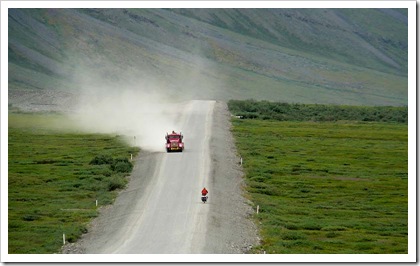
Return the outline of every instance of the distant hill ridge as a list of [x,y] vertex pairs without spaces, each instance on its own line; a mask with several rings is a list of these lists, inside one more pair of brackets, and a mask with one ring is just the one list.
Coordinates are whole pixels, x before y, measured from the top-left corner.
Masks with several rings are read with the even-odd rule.
[[16,104],[25,100],[18,91],[44,90],[77,93],[91,86],[153,90],[178,100],[193,99],[214,99],[218,100],[241,99],[271,100],[295,103],[326,103],[356,105],[407,105],[408,22],[406,9],[9,9],[9,102]]

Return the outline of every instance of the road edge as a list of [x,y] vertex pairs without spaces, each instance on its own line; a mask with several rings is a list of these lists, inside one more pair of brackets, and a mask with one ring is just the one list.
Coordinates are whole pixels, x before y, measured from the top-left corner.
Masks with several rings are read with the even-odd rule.
[[234,143],[233,136],[231,132],[231,116],[226,103],[217,100],[214,106],[212,129],[212,136],[210,140],[211,175],[209,180],[211,189],[209,201],[210,207],[207,224],[206,244],[202,253],[211,254],[238,254],[248,253],[252,247],[258,245],[260,240],[258,233],[258,229],[251,219],[254,213],[251,202],[245,198],[246,191],[244,189],[245,184],[243,178],[243,173]]

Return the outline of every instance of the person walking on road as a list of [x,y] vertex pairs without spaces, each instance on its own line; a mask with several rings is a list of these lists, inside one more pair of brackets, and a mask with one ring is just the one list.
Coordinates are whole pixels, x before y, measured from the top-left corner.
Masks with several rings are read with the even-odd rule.
[[208,192],[208,190],[204,187],[201,192],[202,194],[202,196],[206,196]]

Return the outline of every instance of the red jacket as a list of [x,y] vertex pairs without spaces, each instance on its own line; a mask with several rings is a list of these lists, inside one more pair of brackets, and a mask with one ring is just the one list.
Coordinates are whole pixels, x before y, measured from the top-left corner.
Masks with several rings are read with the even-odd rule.
[[206,188],[203,188],[203,190],[201,192],[203,196],[207,196],[206,195],[208,192]]

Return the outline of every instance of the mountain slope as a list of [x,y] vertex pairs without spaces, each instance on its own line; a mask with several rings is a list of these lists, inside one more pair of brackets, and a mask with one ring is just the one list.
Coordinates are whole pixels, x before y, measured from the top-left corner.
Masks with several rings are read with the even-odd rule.
[[49,108],[62,103],[55,97],[33,97],[44,92],[80,95],[86,91],[106,93],[110,90],[136,90],[152,92],[173,100],[204,99],[228,100],[249,98],[288,102],[366,105],[407,105],[407,68],[408,26],[406,9],[68,9],[9,9],[9,105],[30,109],[34,106]]
[[[407,50],[407,42],[403,41],[406,36],[407,17],[403,10],[342,9],[225,9],[221,10],[207,9],[202,10],[190,9],[181,9],[174,11],[179,13],[223,28],[259,39],[265,40],[274,44],[305,52],[321,55],[332,59],[336,59],[366,67],[387,70],[391,73],[400,68],[403,74],[406,70]],[[367,47],[361,50],[360,47]]]

